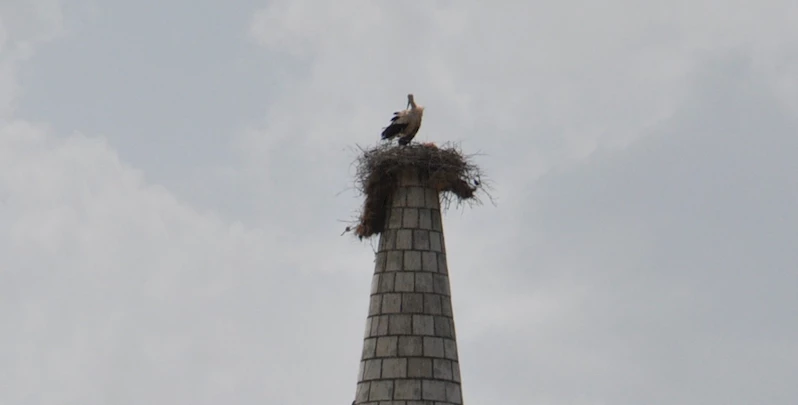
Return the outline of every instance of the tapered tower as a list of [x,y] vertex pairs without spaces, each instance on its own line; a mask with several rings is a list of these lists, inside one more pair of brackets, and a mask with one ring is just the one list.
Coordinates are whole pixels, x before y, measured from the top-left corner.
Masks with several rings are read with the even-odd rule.
[[[364,233],[379,233],[379,241],[372,280],[369,305],[354,404],[393,405],[438,405],[463,404],[459,359],[441,213],[441,191],[452,191],[451,180],[430,169],[439,149],[429,145],[403,149],[401,153],[414,157],[408,160],[390,156],[392,171],[390,176],[382,176],[381,191],[379,195],[369,194],[361,225],[373,226]],[[474,189],[465,187],[472,197]],[[382,207],[383,212],[373,212]]]

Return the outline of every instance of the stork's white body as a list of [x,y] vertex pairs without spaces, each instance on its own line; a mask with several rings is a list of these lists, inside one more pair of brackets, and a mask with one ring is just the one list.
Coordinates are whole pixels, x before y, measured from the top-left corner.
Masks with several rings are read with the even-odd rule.
[[381,137],[384,140],[390,140],[397,136],[399,145],[407,145],[416,135],[420,128],[423,116],[424,107],[415,104],[413,94],[408,94],[408,104],[409,108],[401,111],[395,112],[390,125],[383,130]]

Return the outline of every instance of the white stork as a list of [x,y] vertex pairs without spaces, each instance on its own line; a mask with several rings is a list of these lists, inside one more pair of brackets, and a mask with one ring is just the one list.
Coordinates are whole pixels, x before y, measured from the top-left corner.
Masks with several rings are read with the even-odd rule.
[[415,103],[413,94],[408,94],[408,109],[396,112],[391,119],[391,124],[383,130],[381,137],[384,140],[390,140],[398,136],[398,144],[405,146],[414,138],[420,128],[424,111],[424,107]]

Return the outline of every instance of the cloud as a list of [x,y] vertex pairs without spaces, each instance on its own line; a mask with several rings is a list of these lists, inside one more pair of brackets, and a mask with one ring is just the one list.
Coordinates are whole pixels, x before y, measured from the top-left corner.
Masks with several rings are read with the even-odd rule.
[[[779,100],[746,57],[728,56],[709,61],[693,78],[694,88],[681,110],[626,149],[596,152],[587,160],[544,176],[530,188],[529,210],[518,222],[525,224],[524,231],[515,233],[517,266],[500,275],[504,281],[522,285],[515,296],[540,296],[539,291],[554,291],[559,301],[571,297],[574,305],[558,307],[558,312],[541,322],[529,306],[496,305],[513,309],[500,316],[509,320],[484,331],[466,347],[480,370],[467,371],[470,379],[511,397],[551,403],[651,403],[660,404],[751,403],[764,398],[786,403],[797,394],[786,376],[798,373],[798,330],[791,321],[796,303],[792,288],[798,280],[793,270],[798,260],[792,247],[798,240],[798,219],[791,208],[797,203],[794,158],[798,150],[796,115]],[[505,348],[499,354],[487,350],[488,343]],[[483,389],[468,388],[483,399]]]

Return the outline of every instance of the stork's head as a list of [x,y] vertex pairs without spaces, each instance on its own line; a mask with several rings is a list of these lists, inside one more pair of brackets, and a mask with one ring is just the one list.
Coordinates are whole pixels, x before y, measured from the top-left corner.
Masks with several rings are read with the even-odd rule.
[[408,101],[407,107],[413,106],[415,109],[416,105],[414,101],[414,97],[412,93],[407,95]]

